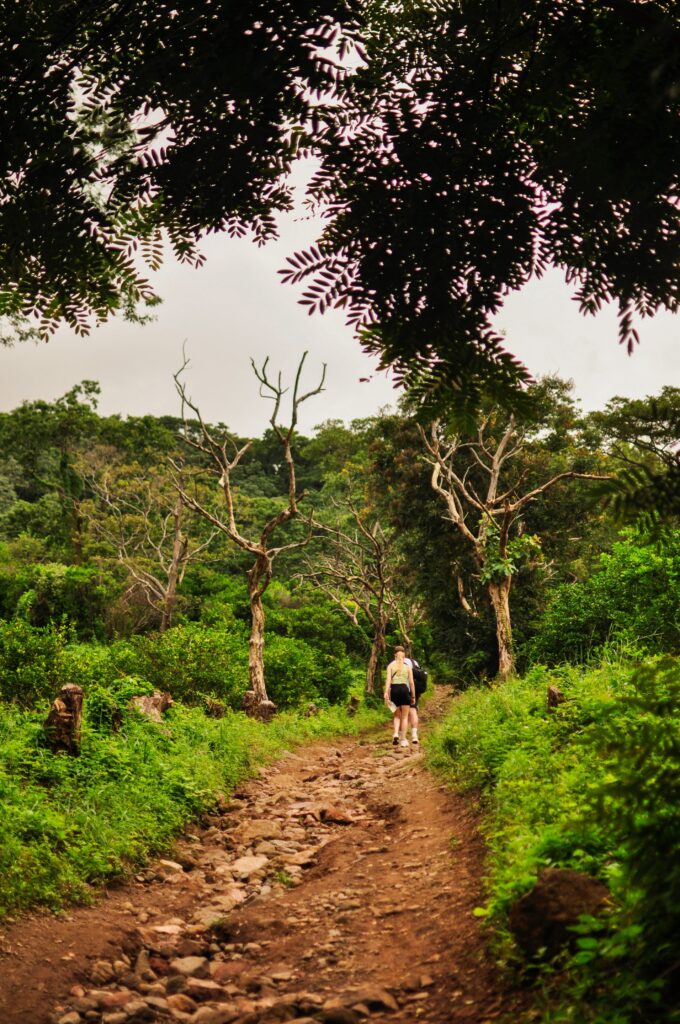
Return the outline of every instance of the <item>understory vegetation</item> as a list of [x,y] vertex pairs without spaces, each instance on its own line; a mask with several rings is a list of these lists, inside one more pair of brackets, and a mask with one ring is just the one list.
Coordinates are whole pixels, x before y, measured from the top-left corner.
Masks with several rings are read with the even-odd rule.
[[[678,867],[680,779],[680,664],[676,658],[658,656],[639,664],[621,657],[603,660],[598,666],[565,665],[552,670],[539,666],[500,687],[470,690],[460,697],[434,739],[430,754],[433,765],[460,788],[480,792],[489,849],[487,905],[479,909],[496,931],[499,954],[527,970],[527,963],[510,934],[507,915],[518,897],[532,888],[540,871],[548,867],[570,868],[602,880],[611,892],[610,910],[598,917],[584,917],[573,933],[573,946],[549,970],[543,962],[539,970],[550,991],[543,1019],[554,1023],[576,1020],[599,1022],[672,1020],[678,980],[677,935],[680,931],[680,871]],[[558,687],[566,701],[548,710],[546,688]],[[549,983],[556,979],[564,986],[557,999]]]

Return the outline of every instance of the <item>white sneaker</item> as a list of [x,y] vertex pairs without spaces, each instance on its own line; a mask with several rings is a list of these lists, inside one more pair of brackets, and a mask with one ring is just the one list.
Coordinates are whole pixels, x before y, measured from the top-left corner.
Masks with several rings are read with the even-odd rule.
[[408,740],[405,739],[405,738],[400,741],[400,746],[403,747],[408,747],[409,745]]

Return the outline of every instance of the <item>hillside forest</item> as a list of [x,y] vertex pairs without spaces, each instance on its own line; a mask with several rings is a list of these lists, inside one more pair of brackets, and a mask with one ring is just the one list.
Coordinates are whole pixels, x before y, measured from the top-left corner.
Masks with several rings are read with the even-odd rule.
[[[267,365],[253,367],[253,400],[261,402],[263,431],[258,438],[237,437],[225,423],[205,423],[186,366],[176,375],[178,416],[101,416],[97,383],[83,380],[58,400],[27,402],[0,417],[0,907],[6,916],[39,902],[57,908],[164,847],[183,823],[266,757],[298,739],[381,722],[382,678],[394,643],[406,644],[437,683],[453,684],[459,695],[431,741],[430,764],[456,785],[480,793],[489,829],[488,903],[478,910],[491,924],[499,957],[518,970],[534,970],[536,950],[523,949],[510,927],[512,905],[547,865],[586,871],[609,887],[614,905],[607,917],[584,918],[567,977],[539,975],[564,993],[544,1019],[571,1019],[575,1009],[594,1020],[646,1020],[666,1012],[679,976],[672,938],[680,922],[680,868],[658,854],[677,852],[677,799],[680,744],[675,726],[680,698],[680,529],[658,512],[625,521],[613,482],[630,473],[658,472],[675,458],[680,417],[680,389],[669,387],[643,401],[613,397],[601,411],[583,414],[568,382],[552,376],[531,384],[522,417],[489,404],[468,424],[420,421],[408,403],[350,423],[324,421],[307,437],[296,427],[300,404],[322,411],[323,370],[302,358],[295,380],[284,381]],[[47,747],[43,725],[50,703],[67,683],[83,688],[85,718],[75,757],[54,757]],[[170,732],[159,731],[131,708],[130,700],[164,693]]]

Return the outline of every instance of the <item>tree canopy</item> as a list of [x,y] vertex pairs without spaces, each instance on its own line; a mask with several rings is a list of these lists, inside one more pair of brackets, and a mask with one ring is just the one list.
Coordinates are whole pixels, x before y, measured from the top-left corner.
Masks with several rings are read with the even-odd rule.
[[288,173],[297,154],[313,155],[321,164],[310,186],[310,200],[326,219],[316,246],[292,257],[285,278],[309,283],[303,300],[311,310],[345,307],[365,346],[397,371],[420,396],[462,396],[467,407],[485,392],[515,402],[527,373],[507,351],[492,322],[506,294],[553,265],[565,272],[583,312],[594,313],[607,301],[619,303],[620,340],[631,347],[637,339],[636,320],[663,308],[678,310],[680,14],[672,2],[513,0],[425,0],[384,4],[369,0],[249,0],[238,5],[199,0],[177,6],[162,0],[91,2],[35,0],[9,8],[2,16],[0,95],[0,314],[35,314],[46,331],[63,319],[79,330],[121,308],[131,313],[154,298],[139,269],[138,253],[153,267],[159,263],[164,231],[180,259],[201,261],[197,243],[205,232],[224,230],[263,242],[276,234],[275,213],[292,205]]

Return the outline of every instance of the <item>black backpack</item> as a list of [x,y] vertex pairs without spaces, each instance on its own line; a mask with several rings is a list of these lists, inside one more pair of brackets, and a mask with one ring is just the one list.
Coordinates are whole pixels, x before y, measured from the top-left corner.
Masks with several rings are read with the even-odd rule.
[[427,688],[427,671],[421,668],[413,658],[412,660],[412,670],[414,683],[416,694],[418,697],[422,695]]

